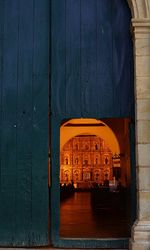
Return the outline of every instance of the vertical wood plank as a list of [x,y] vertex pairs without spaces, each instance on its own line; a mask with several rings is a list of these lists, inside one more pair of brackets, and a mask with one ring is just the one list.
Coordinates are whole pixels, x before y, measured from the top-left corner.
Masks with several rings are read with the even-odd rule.
[[16,146],[17,124],[16,118],[17,106],[16,99],[17,101],[17,53],[18,31],[18,1],[13,1],[9,2],[7,1],[3,1],[3,12],[2,17],[4,17],[2,23],[3,27],[2,54],[2,78],[3,78],[1,90],[1,104],[2,108],[1,113],[2,124],[1,129],[1,204],[0,208],[1,212],[0,225],[0,244],[12,244],[14,240],[15,236],[15,222],[14,218],[15,214],[16,190],[16,154],[17,150]]
[[33,72],[33,34],[34,30],[33,23],[33,0],[28,1],[19,1],[19,27],[18,50],[18,87],[17,110],[17,170],[17,184],[17,188],[16,215],[16,238],[17,244],[22,244],[24,241],[26,245],[30,245],[32,241],[31,235],[32,211],[32,151],[33,140],[32,135],[32,126],[33,120],[32,109],[33,87],[32,70]]
[[132,121],[129,125],[129,130],[130,136],[129,141],[130,139],[130,157],[131,171],[130,169],[132,183],[131,184],[130,196],[131,208],[131,215],[130,222],[131,228],[137,217],[137,205],[136,201],[137,197],[136,178],[136,167],[135,150],[135,125]]
[[34,245],[44,245],[48,244],[48,202],[47,169],[48,147],[48,64],[49,52],[48,48],[49,44],[49,0],[40,1],[28,0],[29,1],[17,0],[12,1],[0,1],[0,63],[0,105],[0,187],[0,244],[3,245],[29,246]]
[[59,236],[60,216],[60,188],[59,181],[60,161],[60,122],[61,122],[57,116],[53,116],[52,114],[51,121],[51,200],[50,204],[51,210],[50,209],[51,221],[51,226],[50,230],[51,234],[51,239],[53,245],[54,243],[56,247],[56,242],[59,242]]
[[96,94],[97,78],[97,54],[96,56],[97,48],[97,32],[96,28],[97,26],[97,22],[96,7],[97,9],[96,1],[88,0],[82,0],[81,3],[81,91],[81,96],[82,116],[84,117],[95,116],[96,114]]
[[[51,86],[52,94],[52,112],[64,118],[75,117],[93,117],[97,116],[102,118],[111,117],[126,117],[130,115],[134,116],[133,111],[133,66],[132,43],[129,28],[129,24],[131,17],[128,5],[125,1],[121,1],[85,0],[79,1],[71,0],[59,1],[52,1],[52,30],[51,34],[52,40],[52,69],[52,88]],[[129,82],[130,88],[126,87],[127,82]],[[123,28],[125,32],[120,32]],[[125,103],[126,98],[129,102]],[[127,71],[124,66],[126,64]]]
[[66,85],[66,0],[51,0],[51,84],[51,108],[53,113],[61,116],[64,117],[66,112],[66,91],[65,93]]
[[131,35],[130,30],[131,14],[128,5],[126,1],[119,1],[115,0],[113,5],[112,14],[112,18],[113,40],[113,71],[114,97],[115,101],[114,106],[114,113],[119,116],[122,116],[126,117],[130,116],[134,117],[134,79],[133,56],[133,47]]
[[[3,112],[2,104],[2,100],[3,82],[3,69],[4,51],[4,3],[2,0],[0,3],[0,204],[2,204],[3,201],[2,196],[2,110]],[[0,207],[0,220],[3,224],[3,213],[1,205]],[[0,229],[0,235],[2,234],[2,236],[0,236],[0,243],[1,242],[3,237],[3,233],[1,227]]]
[[[2,97],[3,81],[3,55],[4,39],[4,3],[2,0],[0,3],[0,193],[1,191],[1,166],[2,168],[1,163],[1,148],[2,144],[1,146],[2,130]],[[1,200],[1,196],[0,194],[0,198]]]
[[113,34],[112,27],[112,1],[106,0],[105,2],[101,0],[97,0],[97,14],[98,12],[97,19],[97,80],[98,82],[97,89],[99,89],[98,97],[97,99],[99,114],[100,117],[111,117],[114,115],[113,110],[114,100],[113,91],[114,89],[112,75],[112,55],[113,57],[112,50],[112,32]]
[[[72,114],[77,117],[81,116],[81,92],[80,87],[81,85],[80,80],[81,82],[80,75],[80,66],[81,60],[80,56],[81,52],[80,39],[81,41],[80,33],[81,29],[80,24],[81,23],[80,16],[81,12],[80,5],[80,0],[66,0],[66,115],[71,118]],[[76,102],[73,101],[76,100]]]
[[48,119],[48,109],[49,101],[48,97],[49,87],[49,71],[48,73],[49,65],[49,21],[50,23],[49,16],[50,11],[49,0],[35,0],[34,3],[34,37],[33,60],[33,104],[32,108],[33,116],[33,127],[32,136],[33,140],[32,153],[33,158],[32,165],[32,238],[32,242],[37,245],[47,245],[49,237],[48,226],[49,222],[48,213],[49,208],[48,181]]

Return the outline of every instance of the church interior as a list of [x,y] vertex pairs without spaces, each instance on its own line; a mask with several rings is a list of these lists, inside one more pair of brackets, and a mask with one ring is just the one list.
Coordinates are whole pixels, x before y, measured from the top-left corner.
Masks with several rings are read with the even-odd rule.
[[130,119],[105,119],[104,121],[100,120],[92,119],[72,119],[64,124],[61,128],[60,148],[60,181],[61,185],[72,183],[75,184],[75,188],[87,188],[92,187],[92,184],[96,183],[100,186],[103,186],[106,180],[108,180],[110,186],[115,186],[119,181],[125,188],[129,187],[130,183],[130,156],[129,133],[129,129]]
[[[131,206],[130,201],[131,175],[130,142],[130,127],[131,121],[128,119],[89,119],[81,118],[79,119],[71,119],[62,124],[60,128],[60,235],[63,237],[109,237],[110,235],[114,235],[114,237],[128,237],[131,220],[130,214]],[[79,231],[78,224],[82,225],[81,226]],[[112,225],[113,223],[113,233],[112,230]]]
[[[94,135],[77,135],[77,136],[69,140],[63,147],[61,154],[61,172],[60,179],[63,184],[65,183],[72,182],[76,184],[78,188],[81,187],[81,188],[88,187],[92,186],[92,183],[96,183],[100,185],[103,185],[106,178],[109,180],[113,180],[112,153],[108,146],[106,144],[104,140]],[[120,159],[118,155],[118,174],[116,171],[116,177],[119,178],[120,166]]]

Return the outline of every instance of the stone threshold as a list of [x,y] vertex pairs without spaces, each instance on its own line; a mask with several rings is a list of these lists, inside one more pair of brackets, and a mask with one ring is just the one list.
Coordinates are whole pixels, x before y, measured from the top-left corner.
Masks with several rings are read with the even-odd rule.
[[[31,247],[26,248],[22,247],[23,248],[17,247],[19,248],[15,247],[12,248],[8,247],[9,248],[5,247],[0,247],[0,250],[82,250],[86,248],[61,248],[45,247],[40,247],[34,248],[36,247],[30,248]],[[127,249],[118,249],[110,248],[112,249],[108,248],[107,249],[101,248],[87,248],[85,249],[94,250],[129,250]]]

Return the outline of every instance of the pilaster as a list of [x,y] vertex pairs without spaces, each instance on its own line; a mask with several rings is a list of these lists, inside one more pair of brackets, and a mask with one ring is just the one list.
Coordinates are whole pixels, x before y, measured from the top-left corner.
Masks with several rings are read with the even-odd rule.
[[131,240],[130,249],[135,250],[150,250],[150,18],[141,18],[136,19],[132,19],[132,23],[134,30],[135,48],[135,92],[136,114],[136,151],[137,185],[137,196],[138,200],[137,213],[137,219],[132,229],[132,236]]

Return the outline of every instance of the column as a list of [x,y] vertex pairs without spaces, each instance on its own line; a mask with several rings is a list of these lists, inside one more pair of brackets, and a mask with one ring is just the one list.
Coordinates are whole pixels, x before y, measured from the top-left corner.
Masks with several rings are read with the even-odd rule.
[[135,250],[150,250],[150,19],[133,19],[133,23],[135,40],[135,86],[136,120],[136,155],[137,189],[137,198],[138,202],[137,213],[137,219],[132,229],[132,236],[130,244],[130,249]]

